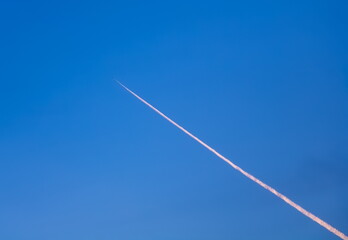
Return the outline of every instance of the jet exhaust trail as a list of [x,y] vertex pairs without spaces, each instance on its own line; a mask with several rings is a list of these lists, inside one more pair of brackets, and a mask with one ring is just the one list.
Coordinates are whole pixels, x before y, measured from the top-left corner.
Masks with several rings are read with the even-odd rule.
[[138,99],[164,118],[182,131],[195,140],[228,164],[251,180],[275,195],[288,204],[297,210],[301,213],[320,225],[340,238],[344,240],[348,240],[348,236],[343,233],[321,219],[310,212],[306,210],[291,200],[290,199],[273,188],[247,172],[235,164],[208,145],[181,126],[172,120],[164,114],[149,103],[119,82],[117,81],[122,87]]

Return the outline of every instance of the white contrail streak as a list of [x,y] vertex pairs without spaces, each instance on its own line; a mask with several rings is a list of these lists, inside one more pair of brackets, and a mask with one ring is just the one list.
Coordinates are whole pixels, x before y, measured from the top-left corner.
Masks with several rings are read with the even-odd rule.
[[228,164],[241,173],[251,180],[258,184],[278,197],[297,210],[312,220],[316,222],[329,231],[333,233],[339,237],[344,240],[348,240],[348,238],[346,235],[335,228],[300,206],[270,186],[266,184],[257,178],[245,171],[241,168],[219,153],[211,147],[195,136],[161,112],[153,106],[136,94],[121,83],[117,81],[121,86],[138,99],[160,115],[192,138],[198,142]]

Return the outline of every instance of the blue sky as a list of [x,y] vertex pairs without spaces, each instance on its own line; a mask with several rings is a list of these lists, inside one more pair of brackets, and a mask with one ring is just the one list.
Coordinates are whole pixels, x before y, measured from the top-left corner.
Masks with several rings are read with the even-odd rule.
[[332,234],[300,214],[234,170],[151,111],[113,82],[117,79],[236,163],[342,231],[348,233],[348,56],[347,1],[73,1],[5,1],[0,2],[0,114],[0,239],[16,240],[77,239],[171,240],[276,239],[290,240],[339,239]]

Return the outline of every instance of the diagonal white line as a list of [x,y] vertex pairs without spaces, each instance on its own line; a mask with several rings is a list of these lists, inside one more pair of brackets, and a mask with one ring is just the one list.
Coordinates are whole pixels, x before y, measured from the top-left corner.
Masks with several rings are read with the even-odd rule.
[[306,210],[294,202],[284,195],[280,193],[276,190],[270,186],[266,184],[257,178],[245,171],[241,168],[219,153],[211,147],[195,136],[188,131],[184,128],[172,120],[164,114],[142,98],[129,89],[121,83],[117,81],[121,86],[138,99],[160,115],[189,136],[195,140],[228,164],[241,173],[251,180],[258,184],[278,197],[297,210],[312,220],[316,222],[329,231],[333,233],[339,237],[344,240],[348,240],[348,237],[343,233],[310,212]]

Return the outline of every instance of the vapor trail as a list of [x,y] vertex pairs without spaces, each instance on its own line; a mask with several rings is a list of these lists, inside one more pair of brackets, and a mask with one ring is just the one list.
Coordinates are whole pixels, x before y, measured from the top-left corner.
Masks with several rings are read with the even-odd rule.
[[329,231],[333,233],[339,237],[344,240],[348,240],[348,238],[346,235],[335,228],[300,206],[270,186],[266,184],[257,178],[245,171],[241,168],[219,153],[211,147],[195,136],[188,131],[184,128],[172,120],[153,106],[136,94],[121,83],[117,81],[121,86],[138,99],[160,115],[192,138],[216,155],[235,169],[244,175],[251,180],[258,184],[278,197],[297,210]]

